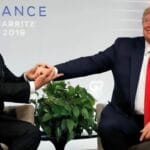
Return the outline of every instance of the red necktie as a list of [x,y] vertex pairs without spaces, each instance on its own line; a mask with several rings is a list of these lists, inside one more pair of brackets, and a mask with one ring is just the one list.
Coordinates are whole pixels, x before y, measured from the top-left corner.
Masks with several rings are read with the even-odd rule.
[[144,112],[144,125],[146,125],[149,121],[150,123],[150,58],[149,58],[147,66],[146,80],[145,87],[145,97]]

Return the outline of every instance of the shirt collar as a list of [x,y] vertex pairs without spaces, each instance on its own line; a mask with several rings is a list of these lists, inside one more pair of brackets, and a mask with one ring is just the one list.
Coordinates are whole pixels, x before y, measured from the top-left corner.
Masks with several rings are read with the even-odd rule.
[[145,54],[149,54],[148,53],[150,54],[150,42],[149,44],[146,40],[145,42]]

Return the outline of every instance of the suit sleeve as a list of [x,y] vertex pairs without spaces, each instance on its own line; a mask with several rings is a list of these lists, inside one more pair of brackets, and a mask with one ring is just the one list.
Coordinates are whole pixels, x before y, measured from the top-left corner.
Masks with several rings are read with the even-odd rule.
[[9,82],[24,82],[25,80],[23,76],[23,75],[19,77],[18,77],[11,72],[4,63],[3,72],[4,70],[4,81]]
[[114,52],[115,46],[113,45],[104,51],[92,56],[83,57],[72,60],[61,64],[59,64],[55,66],[58,70],[59,73],[64,73],[64,76],[57,79],[67,79],[76,77],[80,77],[89,75],[104,72],[113,69],[114,61]]
[[1,71],[0,88],[0,100],[3,101],[7,101],[16,102],[23,103],[21,102],[25,103],[29,101],[30,92],[30,88],[29,83],[25,81],[23,76],[19,77],[17,77],[9,70],[5,64],[3,59],[1,55],[0,54],[1,58],[0,56],[1,60],[0,58],[1,66]]
[[1,82],[0,85],[0,99],[3,101],[17,102],[20,103],[27,103],[29,102],[30,90],[29,84],[26,82],[15,83],[11,82]]

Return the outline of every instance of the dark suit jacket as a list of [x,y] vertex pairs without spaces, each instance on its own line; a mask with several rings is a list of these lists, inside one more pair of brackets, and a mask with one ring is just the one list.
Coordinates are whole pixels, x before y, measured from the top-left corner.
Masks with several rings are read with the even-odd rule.
[[104,51],[92,56],[84,57],[79,58],[62,64],[56,65],[56,68],[57,66],[59,72],[64,73],[64,77],[60,79],[65,79],[83,76],[99,73],[111,70],[114,78],[114,87],[112,96],[111,103],[115,107],[124,111],[127,113],[134,113],[134,105],[136,92],[142,63],[144,53],[145,45],[145,41],[143,37],[138,37],[134,38],[118,38],[113,45]]
[[29,98],[30,90],[29,84],[25,81],[23,76],[19,77],[17,77],[8,69],[4,63],[2,56],[0,54],[0,112],[3,108],[3,103],[4,101],[21,102],[25,103],[28,102]]

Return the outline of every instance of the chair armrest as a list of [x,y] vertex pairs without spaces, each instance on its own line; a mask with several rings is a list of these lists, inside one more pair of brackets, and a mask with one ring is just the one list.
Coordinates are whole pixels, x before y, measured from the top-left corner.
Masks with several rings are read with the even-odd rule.
[[[102,111],[105,106],[105,104],[98,103],[96,106],[96,119],[98,124],[100,122],[101,114]],[[100,137],[98,135],[97,142],[97,148],[98,146],[97,150],[103,150]]]
[[96,105],[96,119],[98,123],[100,122],[101,114],[101,113],[105,106],[105,104],[99,103]]
[[32,124],[34,124],[34,115],[35,107],[34,109],[33,105],[29,104],[21,104],[23,105],[11,106],[6,106],[4,109],[5,112],[11,115],[17,116],[15,117],[19,120],[20,120],[28,122]]

